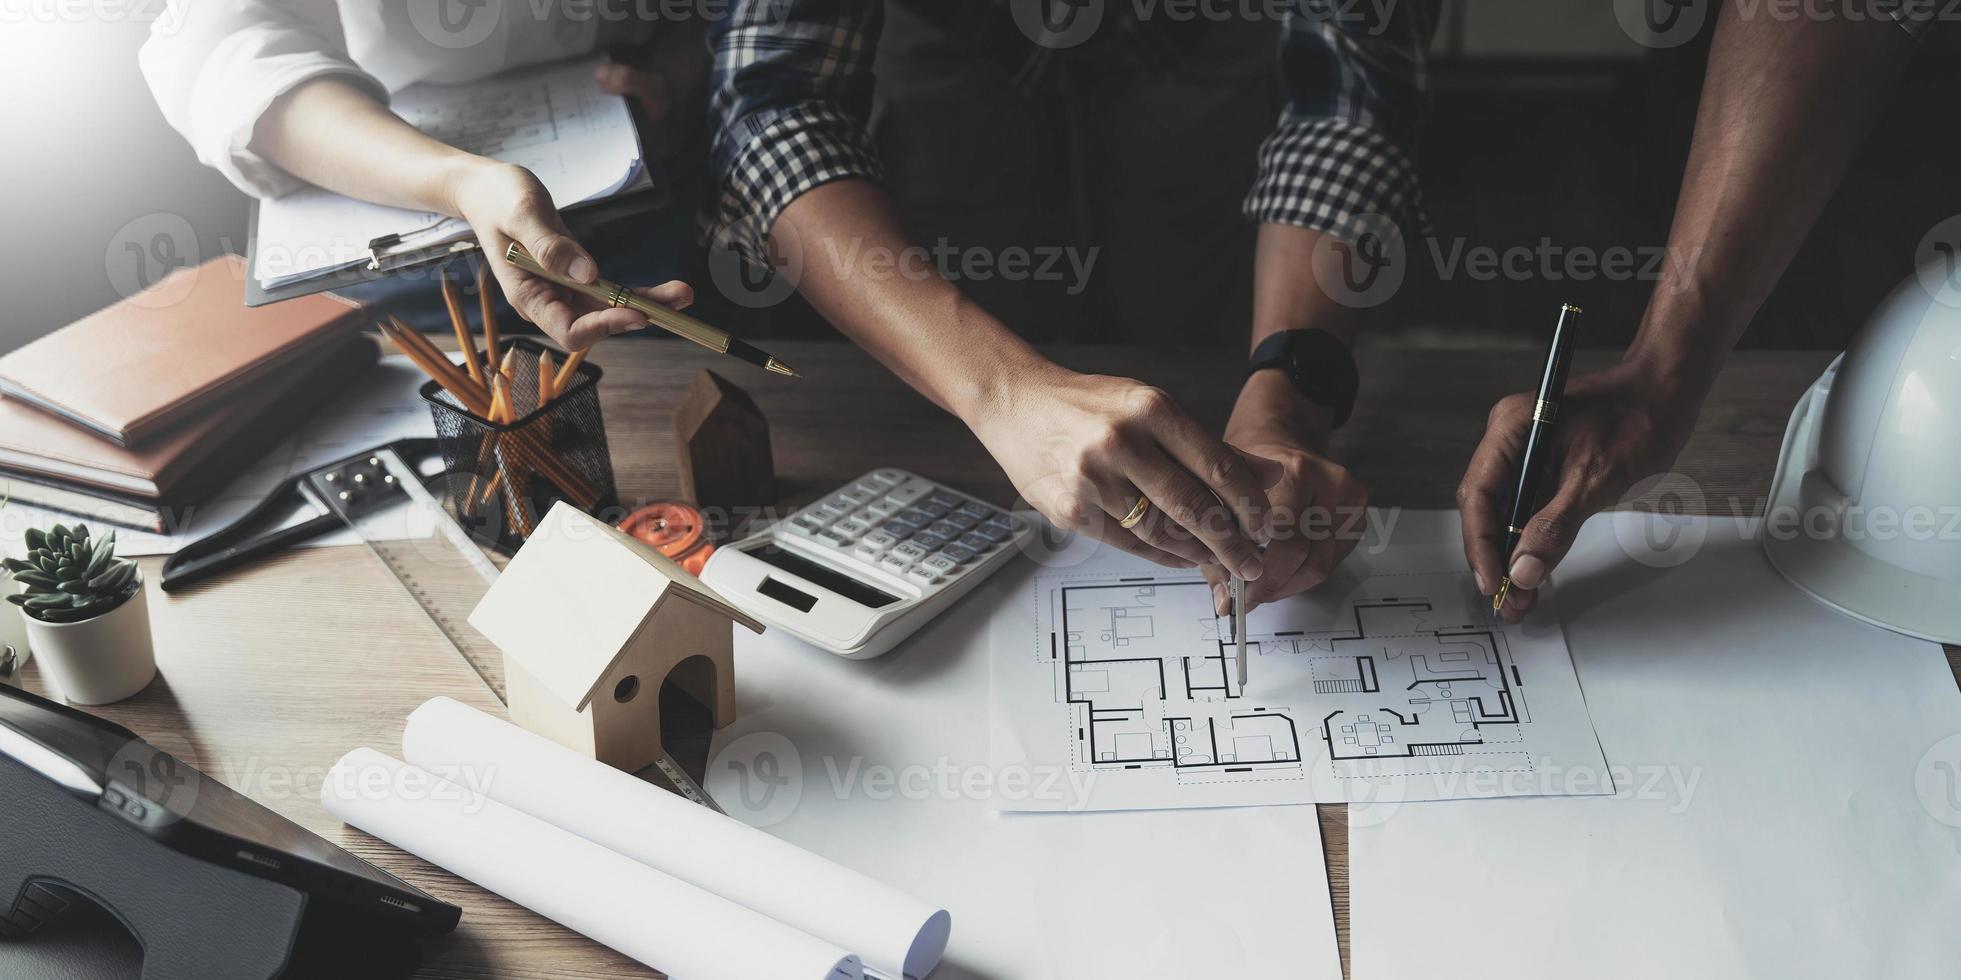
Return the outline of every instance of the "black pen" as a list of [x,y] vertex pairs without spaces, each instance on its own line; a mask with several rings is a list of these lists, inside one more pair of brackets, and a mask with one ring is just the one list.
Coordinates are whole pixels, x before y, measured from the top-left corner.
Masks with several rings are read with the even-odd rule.
[[1503,552],[1507,570],[1493,599],[1493,613],[1501,610],[1512,583],[1509,574],[1510,561],[1519,544],[1525,524],[1538,507],[1538,484],[1542,474],[1554,468],[1548,464],[1555,450],[1551,439],[1564,391],[1572,349],[1572,329],[1583,310],[1571,304],[1563,304],[1549,347],[1523,454]]

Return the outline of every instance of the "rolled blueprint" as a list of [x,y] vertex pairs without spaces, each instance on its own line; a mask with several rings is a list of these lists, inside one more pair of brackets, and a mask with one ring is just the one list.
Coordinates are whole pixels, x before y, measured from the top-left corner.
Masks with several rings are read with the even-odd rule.
[[895,980],[925,977],[942,958],[950,935],[950,914],[866,876],[485,713],[440,696],[425,703],[410,716],[404,734],[404,757],[413,764],[467,782],[497,801],[853,953],[872,971]]
[[334,817],[679,980],[862,980],[859,959],[835,946],[453,783],[365,747],[341,757],[322,788],[322,804]]

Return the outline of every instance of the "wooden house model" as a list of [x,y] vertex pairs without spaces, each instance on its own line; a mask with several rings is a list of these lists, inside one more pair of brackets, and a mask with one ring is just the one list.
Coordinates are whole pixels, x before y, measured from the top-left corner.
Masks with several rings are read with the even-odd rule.
[[629,773],[653,764],[661,755],[660,692],[670,674],[677,685],[710,708],[717,729],[734,721],[733,623],[760,633],[764,626],[730,605],[691,573],[645,544],[561,501],[553,507],[470,616],[469,622],[503,651],[507,705],[512,722]]

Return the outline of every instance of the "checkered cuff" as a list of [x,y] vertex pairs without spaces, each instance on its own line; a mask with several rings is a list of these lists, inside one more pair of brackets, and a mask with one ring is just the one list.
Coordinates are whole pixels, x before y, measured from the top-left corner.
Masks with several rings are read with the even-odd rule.
[[1380,132],[1342,118],[1287,120],[1262,144],[1258,179],[1244,202],[1244,211],[1254,222],[1288,224],[1341,235],[1367,230],[1372,214],[1392,220],[1406,235],[1419,234],[1426,228],[1415,167],[1402,150]]
[[713,241],[731,246],[753,263],[769,266],[767,240],[777,218],[796,198],[823,184],[844,179],[883,180],[883,173],[862,123],[834,103],[814,101],[785,110],[766,123],[739,150],[723,176],[721,196],[711,230]]
[[1944,7],[1946,0],[1874,0],[1874,7],[1881,13],[1890,17],[1911,36],[1920,37],[1935,21]]

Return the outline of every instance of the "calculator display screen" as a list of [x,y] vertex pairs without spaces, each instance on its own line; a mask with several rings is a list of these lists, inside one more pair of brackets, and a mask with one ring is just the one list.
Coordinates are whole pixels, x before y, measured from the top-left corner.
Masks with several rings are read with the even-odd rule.
[[[795,575],[865,607],[875,609],[897,603],[900,599],[866,583],[770,544],[745,552],[765,563]],[[809,597],[790,586],[772,579],[766,579],[759,589],[765,595],[806,611],[814,604],[814,597]]]

